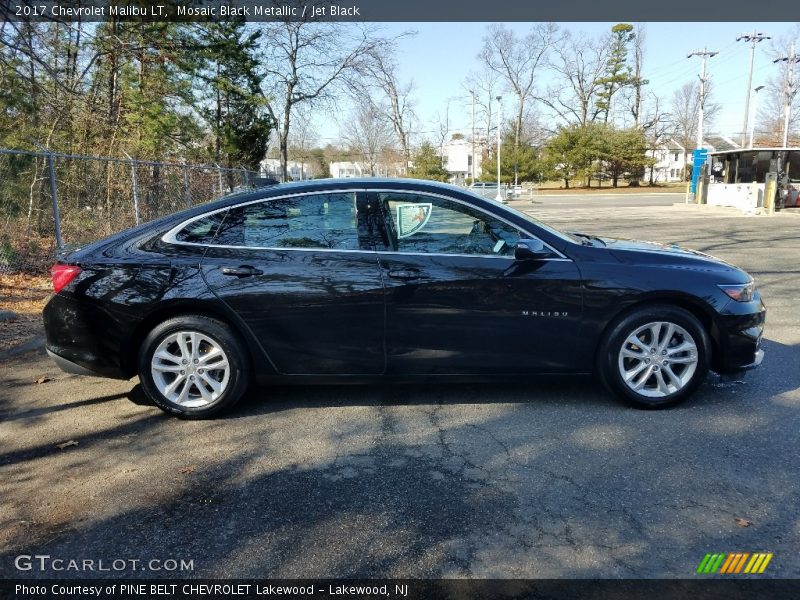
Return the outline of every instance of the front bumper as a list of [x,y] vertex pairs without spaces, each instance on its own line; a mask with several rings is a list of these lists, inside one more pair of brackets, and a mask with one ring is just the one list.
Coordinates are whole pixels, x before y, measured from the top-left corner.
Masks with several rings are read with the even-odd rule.
[[759,294],[752,302],[741,302],[731,301],[717,321],[715,328],[716,349],[713,370],[721,374],[738,373],[758,367],[763,361],[764,353],[761,346],[766,316],[766,309]]
[[754,362],[740,368],[744,371],[754,369],[761,365],[764,357],[764,352],[761,348],[756,351]]

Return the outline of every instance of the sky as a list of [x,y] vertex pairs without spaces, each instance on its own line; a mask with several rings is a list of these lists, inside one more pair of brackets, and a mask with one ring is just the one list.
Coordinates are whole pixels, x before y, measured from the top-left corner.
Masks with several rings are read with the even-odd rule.
[[[797,26],[793,23],[647,23],[644,63],[644,76],[650,83],[648,87],[668,102],[674,90],[689,82],[696,81],[701,67],[700,57],[687,58],[688,53],[705,48],[720,53],[707,61],[707,68],[713,82],[713,101],[721,105],[721,111],[708,131],[732,135],[742,130],[750,51],[750,43],[735,40],[739,34],[756,31],[772,36],[773,40],[761,41],[756,47],[753,87],[759,86],[778,73],[778,67],[772,63],[771,47],[776,38],[786,35]],[[480,66],[478,57],[487,27],[486,23],[416,23],[382,24],[382,34],[392,36],[410,30],[417,31],[416,36],[399,40],[397,57],[399,64],[401,81],[413,80],[415,111],[419,119],[418,132],[432,137],[436,113],[443,115],[450,99],[450,115],[451,133],[460,132],[468,135],[471,126],[470,97],[463,83],[467,75]],[[582,31],[595,38],[609,31],[615,23],[566,23],[559,26],[576,34]],[[319,127],[320,142],[334,141],[339,137],[336,123],[329,122]],[[532,25],[524,23],[505,24],[517,33],[524,34]],[[503,111],[507,118],[513,113],[513,100],[509,95]]]

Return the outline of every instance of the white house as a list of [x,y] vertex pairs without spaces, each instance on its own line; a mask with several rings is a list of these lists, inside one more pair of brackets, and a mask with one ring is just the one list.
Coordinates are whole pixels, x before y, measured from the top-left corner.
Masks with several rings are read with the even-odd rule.
[[474,147],[474,151],[475,155],[473,157],[473,146],[472,142],[460,136],[456,136],[442,146],[444,168],[451,174],[450,182],[457,184],[464,184],[466,179],[472,177],[472,168],[473,160],[475,160],[475,176],[477,177],[481,175],[482,149],[483,145],[476,140]]
[[[370,177],[370,168],[369,164],[359,161],[338,161],[329,163],[329,170],[332,178],[353,178]],[[400,177],[403,173],[403,166],[402,162],[384,163],[379,162],[375,167],[375,177]]]
[[[653,165],[653,182],[658,183],[678,182],[683,181],[690,176],[693,159],[694,144],[687,148],[672,139],[670,139],[651,151],[650,155],[658,161]],[[704,137],[703,147],[712,152],[738,149],[739,145],[731,139],[722,135],[709,135]],[[644,180],[650,180],[650,168],[645,171]]]
[[[303,180],[312,178],[311,169],[309,165],[296,161],[287,161],[287,167],[288,175],[291,180]],[[281,176],[280,160],[275,158],[264,158],[260,164],[260,176],[272,178],[280,180]]]

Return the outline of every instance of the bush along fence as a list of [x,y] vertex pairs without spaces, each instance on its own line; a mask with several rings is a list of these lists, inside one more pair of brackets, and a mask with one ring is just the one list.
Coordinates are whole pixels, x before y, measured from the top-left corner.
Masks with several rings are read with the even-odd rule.
[[112,158],[65,154],[47,151],[35,152],[0,148],[0,274],[22,273],[45,275],[60,249],[75,247],[191,206],[207,202],[229,192],[251,187],[258,174],[252,171],[204,165],[145,161],[128,158]]

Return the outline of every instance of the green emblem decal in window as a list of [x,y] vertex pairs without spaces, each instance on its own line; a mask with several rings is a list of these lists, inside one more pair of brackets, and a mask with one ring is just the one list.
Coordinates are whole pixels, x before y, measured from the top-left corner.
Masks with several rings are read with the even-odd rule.
[[427,224],[432,212],[432,203],[416,203],[396,206],[396,214],[397,232],[398,238],[406,238],[420,231]]

